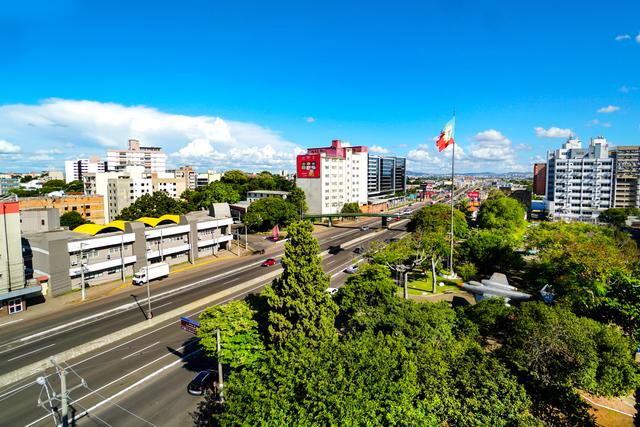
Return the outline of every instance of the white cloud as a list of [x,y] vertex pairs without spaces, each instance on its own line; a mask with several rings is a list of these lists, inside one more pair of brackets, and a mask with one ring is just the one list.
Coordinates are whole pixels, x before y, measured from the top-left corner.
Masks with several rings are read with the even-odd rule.
[[[249,170],[263,170],[294,169],[295,153],[302,150],[295,144],[287,140],[274,130],[252,123],[227,120],[213,116],[191,116],[166,113],[148,106],[127,106],[119,104],[80,100],[48,99],[36,104],[11,104],[0,106],[0,134],[10,137],[13,142],[32,149],[37,154],[32,157],[33,163],[63,152],[67,155],[98,155],[105,157],[107,149],[113,147],[125,147],[129,138],[139,138],[144,145],[160,146],[170,155],[169,162],[175,166],[188,163],[201,168],[218,169],[243,168]],[[0,160],[0,167],[6,166]],[[3,148],[0,142],[0,153]]]
[[617,35],[615,38],[616,41],[626,40],[631,38],[629,34],[624,34],[622,35]]
[[[526,151],[528,146],[521,144],[516,148],[511,141],[500,132],[494,129],[490,129],[478,133],[472,138],[473,142],[467,146],[460,145],[461,138],[459,137],[455,147],[456,170],[467,172],[490,172],[525,171],[529,170],[529,165],[523,165],[519,163],[517,158],[518,150]],[[407,153],[408,165],[409,170],[418,172],[449,173],[451,165],[450,160],[453,153],[453,145],[448,146],[443,152],[439,153],[434,143],[419,145],[417,149],[411,150]]]
[[313,123],[317,120],[313,117],[306,117],[305,120],[308,123]]
[[617,111],[620,110],[620,107],[612,105],[607,105],[609,106],[603,107],[597,110],[598,113],[612,113]]
[[372,145],[374,146],[369,147],[369,151],[373,153],[387,154],[391,151],[390,150],[381,146],[377,145]]
[[1,139],[0,140],[0,154],[11,154],[20,153],[21,149],[21,147],[17,145],[15,145],[5,140]]
[[569,138],[572,134],[572,130],[567,128],[552,127],[548,129],[544,129],[542,126],[534,128],[537,137],[544,138]]
[[618,90],[619,92],[624,93],[629,93],[637,90],[638,88],[633,86],[629,86],[623,85]]
[[613,126],[612,123],[608,122],[604,122],[603,124],[602,122],[602,126],[606,128],[611,128]]
[[635,41],[638,43],[640,43],[640,33],[639,31],[638,35],[635,36]]

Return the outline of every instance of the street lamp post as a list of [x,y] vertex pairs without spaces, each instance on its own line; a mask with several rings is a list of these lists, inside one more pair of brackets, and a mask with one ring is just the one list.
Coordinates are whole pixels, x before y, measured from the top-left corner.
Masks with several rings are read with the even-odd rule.
[[83,245],[89,245],[86,243],[80,242],[80,261],[81,283],[81,300],[84,302],[86,298],[85,289],[85,284],[84,267],[85,269],[84,262]]

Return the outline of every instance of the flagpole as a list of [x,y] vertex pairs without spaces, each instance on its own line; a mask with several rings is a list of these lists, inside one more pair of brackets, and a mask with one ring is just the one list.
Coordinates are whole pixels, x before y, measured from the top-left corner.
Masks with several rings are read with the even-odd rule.
[[[453,219],[454,213],[454,176],[455,154],[455,149],[456,143],[454,138],[453,146],[452,151],[452,161],[451,184],[451,193],[450,197],[451,209],[450,239],[450,260],[449,258],[450,274],[451,278],[454,278],[453,259],[454,233],[454,223]],[[453,113],[454,123],[454,130],[455,128],[455,109]]]

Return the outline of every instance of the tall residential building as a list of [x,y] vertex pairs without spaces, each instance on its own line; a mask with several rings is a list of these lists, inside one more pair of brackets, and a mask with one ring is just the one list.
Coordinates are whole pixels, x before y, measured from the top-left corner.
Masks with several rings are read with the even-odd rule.
[[197,178],[196,187],[199,188],[207,185],[213,182],[221,180],[223,174],[221,173],[209,170],[205,173],[201,173],[197,174]]
[[602,137],[592,138],[588,148],[582,149],[579,138],[570,138],[561,149],[548,152],[547,157],[547,181],[546,198],[550,213],[554,219],[585,221],[596,221],[600,212],[613,206],[613,192],[614,172],[613,159],[609,154],[608,145],[606,139]]
[[9,190],[16,189],[20,187],[20,178],[16,178],[9,176],[2,176],[0,179],[0,196],[3,196],[9,194]]
[[108,171],[119,172],[125,170],[127,166],[143,166],[145,173],[165,173],[167,156],[160,147],[147,147],[141,146],[139,141],[131,138],[128,142],[128,149],[124,150],[109,150],[107,153],[107,161]]
[[297,172],[296,185],[305,192],[309,213],[319,214],[340,213],[344,204],[355,202],[362,204],[367,204],[367,185],[368,151],[366,146],[343,147],[340,140],[334,140],[330,147],[308,149],[306,154],[297,156]]
[[191,190],[195,190],[197,188],[198,174],[191,166],[184,166],[173,171],[174,178],[181,178],[186,180],[187,184],[187,189]]
[[614,207],[626,208],[627,207],[633,207],[640,208],[640,146],[618,146],[613,153],[615,162],[614,199]]
[[392,195],[398,192],[406,192],[406,159],[399,157],[368,155],[368,169],[367,188],[369,197],[385,195]]
[[142,167],[128,167],[128,173],[119,176],[108,178],[107,183],[107,208],[109,221],[113,221],[121,212],[125,208],[129,206],[144,194],[153,194],[153,184],[152,179],[144,176],[141,172]]
[[82,180],[84,175],[88,173],[104,173],[107,169],[107,163],[96,156],[90,158],[71,160],[65,161],[65,179],[67,183],[77,180]]
[[546,187],[546,163],[535,163],[533,173],[533,194],[540,195],[545,195]]
[[26,286],[22,250],[19,205],[15,197],[7,197],[0,200],[0,309],[12,315],[25,309],[25,298],[40,294],[41,290],[40,286]]

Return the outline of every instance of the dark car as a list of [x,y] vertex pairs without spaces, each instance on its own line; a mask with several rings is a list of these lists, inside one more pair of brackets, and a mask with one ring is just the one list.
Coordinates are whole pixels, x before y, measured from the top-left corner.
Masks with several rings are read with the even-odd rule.
[[207,389],[213,390],[217,381],[216,382],[217,371],[212,370],[208,370],[199,372],[193,380],[188,384],[187,390],[189,394],[199,396],[204,394]]
[[365,252],[365,251],[364,247],[360,246],[357,247],[352,251],[357,254],[361,254]]
[[277,260],[273,258],[268,258],[261,264],[263,267],[268,266],[272,266],[276,264],[277,264]]
[[334,255],[342,251],[341,245],[336,245],[334,246],[330,246],[328,250],[328,253]]

